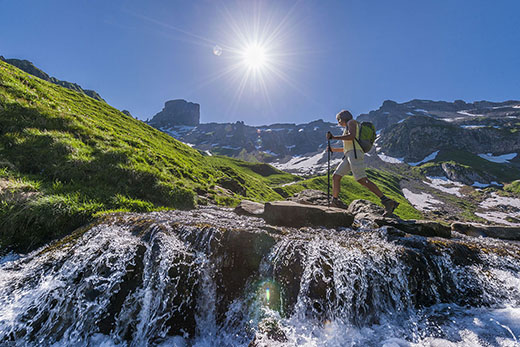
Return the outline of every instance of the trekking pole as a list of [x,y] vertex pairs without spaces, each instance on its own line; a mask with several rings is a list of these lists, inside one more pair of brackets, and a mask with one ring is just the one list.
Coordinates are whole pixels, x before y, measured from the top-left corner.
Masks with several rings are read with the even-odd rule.
[[330,138],[328,141],[327,151],[328,157],[327,176],[327,184],[328,182],[327,189],[327,197],[328,207],[330,207],[330,159],[331,155],[330,148]]

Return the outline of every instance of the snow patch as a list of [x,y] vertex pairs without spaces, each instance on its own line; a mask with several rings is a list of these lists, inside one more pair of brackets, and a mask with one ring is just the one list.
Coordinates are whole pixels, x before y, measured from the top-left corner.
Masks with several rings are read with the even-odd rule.
[[[488,211],[482,212],[476,212],[475,214],[485,219],[496,223],[508,225],[513,226],[520,226],[520,223],[515,223],[507,221],[507,217],[511,217],[515,218],[520,219],[520,199],[516,198],[504,197],[498,195],[497,193],[493,192],[490,198],[488,198],[479,204],[480,208],[488,209]],[[510,209],[512,208],[515,211],[501,211],[493,210],[503,206]]]
[[452,118],[442,118],[443,121],[450,122],[450,123],[453,122],[466,119],[465,117],[456,117]]
[[406,199],[417,209],[424,212],[424,211],[431,210],[435,209],[434,205],[440,205],[444,204],[441,201],[434,199],[432,195],[423,192],[421,193],[415,193],[405,188],[402,190]]
[[459,190],[463,185],[462,183],[450,180],[443,176],[438,177],[432,176],[427,176],[427,178],[431,182],[423,182],[432,188],[460,197],[464,196]]
[[463,115],[473,117],[481,117],[485,115],[479,114],[475,114],[467,112],[470,110],[466,110],[468,111],[459,111],[456,113]]
[[[326,149],[311,156],[294,156],[288,161],[284,163],[276,162],[271,163],[271,165],[280,170],[290,172],[301,175],[304,175],[320,173],[325,173],[327,170],[327,154]],[[341,163],[342,159],[338,158],[336,159],[331,159],[330,164],[331,170]]]
[[473,187],[480,188],[485,188],[491,186],[491,184],[479,183],[481,182],[475,181],[472,185]]
[[405,119],[402,119],[398,121],[397,124],[399,124],[403,122],[404,122]]
[[427,156],[422,160],[418,162],[411,163],[407,163],[412,166],[416,166],[427,162],[435,159],[439,152],[440,151],[436,151]]
[[269,150],[266,150],[262,152],[265,153],[269,155],[276,156],[278,156],[278,154],[273,152]]
[[397,164],[401,164],[404,163],[404,157],[402,158],[396,158],[389,156],[388,156],[383,153],[377,153],[378,157],[383,161],[389,163]]
[[407,112],[406,115],[412,116],[415,114],[411,112]]
[[223,145],[225,146],[220,146],[220,148],[227,149],[235,150],[239,150],[242,148],[240,147],[234,147],[227,145]]
[[517,153],[513,153],[505,154],[498,156],[493,156],[491,152],[486,154],[478,154],[478,156],[489,161],[497,163],[509,163],[510,160],[514,159],[517,155]]
[[461,128],[470,129],[484,128],[487,126],[483,125],[460,125]]

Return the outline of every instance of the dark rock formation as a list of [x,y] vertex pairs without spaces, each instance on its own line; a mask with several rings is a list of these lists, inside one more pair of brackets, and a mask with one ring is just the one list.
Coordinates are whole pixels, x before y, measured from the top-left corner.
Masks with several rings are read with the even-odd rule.
[[200,105],[180,99],[167,101],[162,111],[156,114],[149,122],[150,125],[156,127],[169,127],[182,125],[189,126],[196,126],[200,124]]
[[349,227],[353,221],[353,216],[342,209],[323,206],[316,206],[300,204],[292,201],[278,201],[274,202],[269,202],[265,204],[264,217],[267,223],[275,225],[289,226],[293,227],[310,226],[341,227]]
[[60,80],[54,77],[49,76],[48,74],[38,68],[31,62],[27,60],[13,59],[7,59],[0,55],[0,60],[5,62],[18,68],[27,73],[52,83],[84,94],[92,98],[100,101],[104,101],[101,97],[97,92],[92,90],[84,89],[79,85],[75,83]]
[[452,223],[451,230],[470,236],[479,237],[478,236],[495,238],[507,240],[511,240],[520,241],[520,227],[506,226],[493,226],[477,224],[463,223]]

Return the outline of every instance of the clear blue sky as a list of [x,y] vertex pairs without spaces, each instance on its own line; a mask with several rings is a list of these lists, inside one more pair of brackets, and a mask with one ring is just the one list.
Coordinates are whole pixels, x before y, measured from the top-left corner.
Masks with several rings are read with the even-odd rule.
[[[500,101],[520,98],[520,1],[441,0],[423,1],[412,0],[350,1],[305,0],[299,1],[223,1],[45,0],[0,0],[0,54],[8,58],[27,59],[52,76],[80,84],[83,88],[96,90],[110,104],[119,109],[127,109],[140,119],[149,118],[161,110],[166,100],[181,98],[201,104],[201,122],[233,122],[240,120],[253,125],[281,122],[302,123],[321,118],[330,121],[340,109],[349,109],[356,115],[376,109],[387,99],[403,102],[416,98],[451,101],[461,99],[470,102],[478,100]],[[247,75],[248,66],[241,56],[245,42],[262,42],[267,62]],[[212,51],[217,44],[223,50],[219,56]]]

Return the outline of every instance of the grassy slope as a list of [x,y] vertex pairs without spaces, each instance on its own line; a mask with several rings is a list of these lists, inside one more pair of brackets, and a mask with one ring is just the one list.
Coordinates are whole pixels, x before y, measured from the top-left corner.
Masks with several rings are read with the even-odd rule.
[[209,201],[231,204],[243,197],[218,188],[224,182],[233,183],[247,198],[255,200],[272,200],[282,198],[268,185],[296,180],[294,176],[275,170],[265,173],[262,164],[251,164],[220,157],[208,157],[153,128],[124,114],[102,102],[31,76],[5,63],[0,61],[0,196],[0,246],[13,246],[21,250],[30,249],[69,232],[88,221],[98,212],[110,210],[145,211],[163,208],[191,208],[196,204],[197,194],[207,196]]

